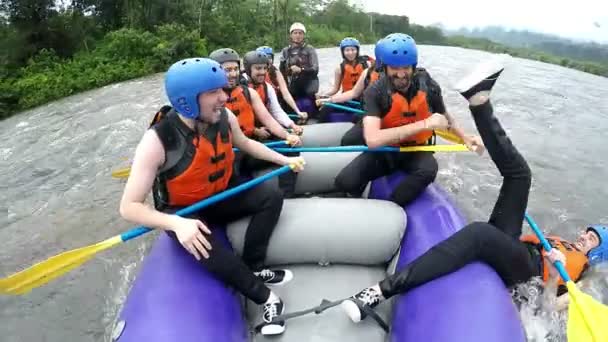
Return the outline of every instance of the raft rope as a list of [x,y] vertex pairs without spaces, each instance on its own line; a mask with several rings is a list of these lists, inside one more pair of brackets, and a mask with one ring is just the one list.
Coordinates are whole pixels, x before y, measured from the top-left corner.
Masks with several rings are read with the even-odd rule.
[[[340,304],[344,301],[350,298],[346,298],[334,301],[323,299],[320,304],[311,308],[299,311],[284,314],[274,317],[270,324],[275,323],[306,315],[311,313],[320,314],[326,310],[330,308],[334,307]],[[371,308],[365,305],[363,308],[364,313],[373,318],[376,323],[387,333],[389,332],[389,327],[387,323]],[[263,326],[264,326],[268,323],[261,323],[254,327],[256,333],[260,333]]]

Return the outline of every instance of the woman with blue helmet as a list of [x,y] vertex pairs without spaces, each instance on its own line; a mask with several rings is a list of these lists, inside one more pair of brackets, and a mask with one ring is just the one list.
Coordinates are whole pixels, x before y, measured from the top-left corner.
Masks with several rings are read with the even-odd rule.
[[[295,172],[303,168],[302,158],[288,158],[245,136],[241,130],[235,116],[225,108],[227,96],[223,89],[228,83],[226,73],[216,61],[204,58],[188,58],[173,64],[165,75],[165,90],[173,109],[151,127],[144,135],[137,148],[129,177],[120,203],[120,213],[125,219],[146,226],[164,230],[198,260],[201,265],[248,298],[264,307],[263,321],[268,322],[283,311],[283,301],[266,286],[287,283],[292,277],[291,271],[264,269],[264,262],[268,243],[281,212],[283,198],[279,191],[269,185],[262,184],[254,188],[204,209],[188,217],[179,217],[173,212],[239,184],[233,174],[234,146],[251,155],[281,165],[293,165]],[[249,215],[253,215],[249,225],[242,260],[215,238],[204,222],[224,224]],[[262,334],[281,334],[285,328],[284,323],[273,323],[264,327]],[[146,196],[153,191],[154,208],[145,204]]]
[[[342,103],[356,99],[361,99],[363,93],[367,88],[378,80],[379,80],[383,72],[380,59],[378,57],[378,44],[383,40],[381,39],[376,43],[375,52],[375,58],[370,67],[364,70],[357,81],[355,85],[351,90],[333,95],[328,98],[317,100],[317,106],[322,106],[323,102]],[[353,119],[355,125],[345,133],[341,140],[341,146],[360,145],[364,145],[362,117],[360,116],[354,116]]]
[[[404,146],[427,145],[433,143],[434,129],[451,129],[473,150],[480,137],[466,136],[446,110],[439,85],[434,81],[426,70],[417,67],[418,61],[418,52],[414,40],[408,35],[396,33],[387,36],[376,44],[376,57],[381,61],[385,75],[367,89],[364,94],[364,107],[367,113],[363,119],[363,137],[367,146],[373,148],[387,145]],[[408,204],[418,197],[435,178],[438,171],[438,165],[432,152],[398,153],[387,153],[365,152],[356,158],[342,170],[336,179],[336,186],[341,190],[355,197],[360,197],[369,181],[393,172],[397,169],[408,172],[409,176],[396,187],[391,196],[391,200],[401,206]]]
[[[491,89],[504,69],[501,63],[494,61],[481,65],[455,87],[467,101],[476,126],[490,155],[503,179],[499,194],[488,222],[473,222],[438,244],[394,274],[369,287],[363,289],[343,302],[341,307],[354,323],[366,318],[366,312],[392,296],[405,293],[431,281],[456,271],[473,262],[484,262],[495,270],[507,287],[530,280],[533,276],[543,278],[546,294],[559,295],[558,306],[566,307],[568,296],[563,294],[567,289],[560,280],[552,262],[559,260],[564,264],[569,275],[574,281],[578,281],[589,266],[608,261],[608,227],[601,225],[590,226],[572,243],[554,235],[546,237],[554,248],[549,253],[545,252],[535,235],[522,235],[522,227],[531,185],[531,172],[526,161],[513,144],[494,114],[490,99]],[[392,58],[382,59],[388,66],[399,61],[397,56],[408,50],[389,49]],[[412,58],[407,63],[414,63],[416,59]]]
[[[334,83],[332,89],[322,94],[317,94],[316,106],[321,106],[324,102],[337,100],[333,97],[341,90],[341,95],[354,89],[356,85],[370,65],[371,59],[367,56],[360,56],[360,45],[358,40],[351,37],[346,37],[340,43],[340,49],[343,61],[336,67],[334,74]],[[329,115],[332,111],[332,107],[323,107],[319,112],[319,122],[327,122]],[[345,100],[347,101],[352,99],[359,100],[358,96]],[[360,90],[359,95],[363,92]]]
[[342,57],[342,61],[339,66],[336,67],[334,74],[334,83],[332,89],[320,96],[321,97],[328,97],[337,93],[341,90],[345,92],[353,89],[359,78],[362,74],[369,66],[369,58],[366,56],[360,56],[360,45],[358,40],[351,37],[347,37],[342,40],[339,46]]
[[284,111],[289,112],[291,108],[299,117],[298,123],[304,123],[308,117],[308,113],[301,111],[289,91],[286,81],[281,72],[274,64],[274,56],[273,49],[268,46],[261,46],[256,49],[256,52],[260,52],[265,54],[269,57],[268,74],[267,72],[266,82],[271,85],[272,85],[278,97],[279,104]]

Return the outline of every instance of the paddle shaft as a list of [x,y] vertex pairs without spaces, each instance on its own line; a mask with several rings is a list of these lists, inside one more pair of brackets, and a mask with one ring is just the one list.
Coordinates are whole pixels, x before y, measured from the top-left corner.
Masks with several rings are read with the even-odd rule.
[[[539,239],[544,249],[549,252],[552,248],[535,222],[526,212],[525,214],[525,218],[528,223],[531,227],[536,235]],[[563,265],[561,261],[556,261],[554,264],[565,283],[571,281],[571,280]]]
[[363,110],[358,109],[342,105],[330,102],[327,102],[322,105],[324,105],[338,109],[339,109],[352,112],[361,115],[365,113],[365,111]]
[[[280,168],[262,176],[251,180],[247,182],[207,198],[190,206],[176,212],[175,215],[184,216],[193,213],[218,202],[241,192],[249,189],[261,183],[274,177],[285,173],[291,171],[290,166],[284,166]],[[122,241],[125,242],[144,234],[154,229],[143,226],[139,226],[128,231],[120,235]]]
[[436,145],[422,146],[400,147],[392,147],[388,146],[375,148],[371,148],[361,145],[355,146],[347,146],[325,147],[304,147],[282,148],[273,148],[274,151],[283,153],[296,152],[405,152],[428,151],[433,151],[438,152],[442,151],[446,152],[451,151],[467,151],[467,148],[463,145]]
[[[273,147],[287,145],[286,141],[282,140],[280,141],[274,141],[266,143],[263,144],[268,147]],[[237,147],[233,148],[233,151],[237,152],[240,151]]]

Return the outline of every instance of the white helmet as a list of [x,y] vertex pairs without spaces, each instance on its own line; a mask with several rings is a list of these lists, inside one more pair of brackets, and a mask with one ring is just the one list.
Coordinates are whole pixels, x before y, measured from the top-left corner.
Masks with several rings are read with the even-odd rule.
[[300,30],[304,32],[306,35],[306,29],[304,25],[303,24],[299,22],[296,22],[292,24],[289,31],[290,35],[294,30]]

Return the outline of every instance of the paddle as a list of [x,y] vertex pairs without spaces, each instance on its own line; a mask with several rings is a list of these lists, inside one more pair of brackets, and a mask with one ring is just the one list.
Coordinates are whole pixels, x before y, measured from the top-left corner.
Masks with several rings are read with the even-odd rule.
[[[114,171],[112,171],[111,176],[114,178],[128,178],[130,173],[130,167],[126,167],[126,168],[119,169]],[[276,141],[265,143],[264,145],[268,147],[279,146],[287,145],[287,142],[282,140],[283,141]],[[240,150],[237,148],[233,148],[233,151],[237,152]]]
[[273,148],[273,150],[283,153],[290,152],[419,152],[423,151],[428,152],[465,152],[470,150],[464,145],[437,145],[419,146],[397,147],[386,146],[386,147],[371,148],[361,145],[356,145],[354,146],[319,147],[305,147],[283,148]]
[[[567,337],[568,341],[583,342],[608,342],[608,306],[598,302],[592,297],[580,291],[576,285],[570,278],[563,265],[560,261],[556,261],[555,265],[561,277],[567,285],[570,302],[568,312]],[[546,251],[550,251],[552,247],[548,242],[532,218],[526,212],[525,219],[531,227]]]
[[363,110],[350,107],[334,103],[330,102],[326,102],[322,105],[332,107],[337,109],[341,109],[341,110],[353,112],[353,113],[361,115],[365,113],[365,111]]
[[[27,293],[33,289],[41,286],[81,265],[93,257],[95,254],[142,235],[153,229],[142,226],[138,226],[124,233],[92,245],[61,253],[20,272],[14,274],[6,278],[0,279],[0,293],[16,295]],[[290,171],[291,166],[284,166],[280,168],[262,176],[212,196],[193,205],[177,211],[175,214],[181,216],[188,215],[255,186],[265,181]]]
[[[466,152],[470,150],[464,145],[459,144],[455,145],[437,145],[419,146],[397,147],[387,147],[371,148],[362,145],[348,146],[324,147],[295,147],[291,148],[277,147],[271,147],[274,151],[282,153],[297,152],[424,152]],[[112,177],[117,178],[125,178],[129,177],[130,171],[130,167],[112,171]]]

